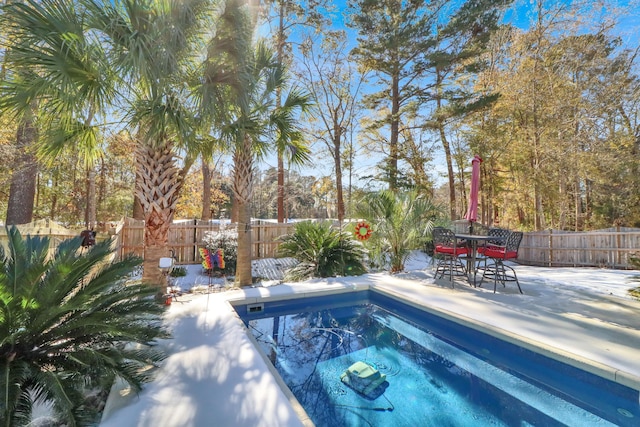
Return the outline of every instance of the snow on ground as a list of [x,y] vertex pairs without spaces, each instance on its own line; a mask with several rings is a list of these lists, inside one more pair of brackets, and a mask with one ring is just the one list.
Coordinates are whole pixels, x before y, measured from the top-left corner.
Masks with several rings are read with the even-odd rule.
[[138,396],[133,396],[125,389],[114,388],[103,417],[101,427],[212,426],[228,427],[299,426],[308,423],[271,373],[268,364],[255,348],[227,301],[268,297],[287,297],[318,292],[336,291],[340,292],[369,287],[400,294],[414,302],[522,340],[544,346],[551,351],[593,366],[594,371],[640,388],[640,367],[637,363],[637,352],[640,347],[640,303],[628,296],[627,289],[640,285],[635,279],[640,272],[589,268],[548,268],[514,265],[524,293],[519,294],[515,285],[499,286],[496,294],[491,283],[475,289],[464,282],[456,282],[454,286],[433,280],[430,258],[416,251],[407,263],[405,272],[394,275],[378,273],[346,278],[316,279],[301,283],[282,283],[280,279],[267,280],[253,288],[231,289],[230,283],[203,275],[200,265],[187,266],[188,276],[177,279],[177,284],[185,291],[193,289],[200,291],[227,289],[225,292],[186,294],[168,308],[164,319],[174,338],[161,343],[170,354],[155,378]]

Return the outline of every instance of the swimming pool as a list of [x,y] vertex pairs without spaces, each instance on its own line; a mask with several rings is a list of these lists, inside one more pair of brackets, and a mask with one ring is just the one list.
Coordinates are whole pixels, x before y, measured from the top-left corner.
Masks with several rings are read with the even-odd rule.
[[[638,425],[640,416],[638,391],[597,376],[453,321],[419,309],[409,304],[370,290],[343,294],[236,306],[237,311],[296,398],[317,426],[420,426],[537,425],[541,426]],[[344,371],[357,361],[363,361],[386,376],[386,381],[365,397],[339,380]]]

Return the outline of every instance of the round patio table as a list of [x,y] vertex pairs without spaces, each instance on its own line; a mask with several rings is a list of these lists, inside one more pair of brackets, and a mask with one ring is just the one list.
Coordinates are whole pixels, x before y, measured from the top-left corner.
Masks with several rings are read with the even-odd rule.
[[[496,242],[504,242],[507,238],[498,236],[478,235],[455,233],[456,242],[456,246],[458,245],[458,241],[466,241],[471,243],[471,255],[466,257],[467,265],[467,278],[469,283],[474,287],[476,287],[477,261],[478,259],[477,254],[477,250],[480,242],[484,243],[490,240]],[[473,274],[471,274],[471,268],[473,268]]]

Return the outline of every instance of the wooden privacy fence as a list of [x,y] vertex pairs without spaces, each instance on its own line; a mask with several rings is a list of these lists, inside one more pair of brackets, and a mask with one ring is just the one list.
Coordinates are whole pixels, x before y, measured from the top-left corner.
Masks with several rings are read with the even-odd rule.
[[550,230],[525,233],[519,250],[517,262],[522,264],[546,266],[602,267],[624,269],[632,268],[629,260],[631,256],[640,257],[640,229],[616,227],[608,229],[586,232],[571,232],[556,230]]
[[[23,237],[28,236],[39,236],[49,238],[49,245],[48,256],[53,257],[60,243],[66,240],[80,237],[84,227],[78,226],[72,228],[68,228],[51,220],[45,219],[40,219],[27,224],[21,224],[16,226]],[[114,252],[112,259],[117,255],[120,255],[119,250],[121,244],[122,230],[124,222],[117,223],[113,222],[108,225],[103,224],[98,229],[97,241],[101,241],[111,239],[111,247]],[[0,229],[0,244],[6,251],[8,241],[7,228],[3,226]]]
[[[81,231],[67,228],[53,221],[45,219],[40,219],[27,224],[21,224],[16,226],[22,236],[34,236],[49,237],[49,248],[48,255],[53,256],[57,248],[62,241],[79,236]],[[8,241],[7,228],[3,226],[0,229],[0,243],[6,251]]]
[[[173,223],[169,231],[169,247],[175,251],[175,255],[179,264],[192,264],[201,262],[198,248],[202,247],[203,238],[207,232],[218,232],[221,228],[220,221],[188,220],[190,221],[178,221]],[[277,237],[290,233],[294,224],[288,223],[275,223],[256,220],[252,224],[252,255],[253,259],[268,258],[274,258],[279,244]],[[118,250],[121,257],[130,253],[142,257],[144,253],[143,239],[144,235],[144,221],[125,218],[118,237]],[[236,227],[227,222],[222,224],[222,228]]]
[[[571,232],[556,230],[549,230],[525,233],[519,250],[518,263],[530,265],[547,266],[600,267],[626,269],[631,268],[629,258],[634,255],[640,257],[640,228],[617,228],[586,232]],[[175,222],[170,229],[169,246],[175,250],[179,264],[199,263],[200,259],[197,249],[201,246],[202,238],[206,232],[219,231],[220,225],[218,221],[209,222],[196,220]],[[284,224],[256,220],[252,225],[253,259],[274,258],[279,245],[278,237],[290,233],[294,224],[288,223]],[[131,253],[142,256],[143,250],[144,222],[126,218],[116,234],[120,256]]]
[[[640,257],[640,229],[616,227],[608,229],[586,232],[571,232],[556,230],[549,230],[525,233],[519,250],[518,263],[530,265],[547,266],[603,267],[625,269],[632,268],[629,260],[633,256]],[[198,251],[205,233],[220,230],[220,221],[210,221],[190,220],[176,222],[171,226],[169,234],[169,247],[174,249],[179,264],[201,263]],[[144,253],[143,239],[144,235],[144,222],[126,218],[118,223],[110,223],[108,228],[98,229],[98,240],[112,238],[112,246],[120,258],[128,254],[133,254],[142,257]],[[261,220],[255,220],[252,225],[253,259],[274,258],[279,244],[278,237],[292,232],[293,223],[277,223]],[[24,235],[28,234],[45,235],[51,237],[52,252],[62,240],[78,236],[80,232],[66,229],[44,219],[31,224],[19,227]],[[0,232],[0,244],[6,245],[7,238],[3,226]]]

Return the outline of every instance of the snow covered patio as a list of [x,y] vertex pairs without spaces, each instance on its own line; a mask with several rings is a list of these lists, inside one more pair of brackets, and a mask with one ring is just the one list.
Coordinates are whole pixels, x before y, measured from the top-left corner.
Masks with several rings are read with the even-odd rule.
[[[382,273],[288,284],[274,280],[263,282],[264,286],[216,293],[186,295],[168,307],[165,318],[174,338],[162,343],[169,355],[154,381],[146,386],[141,395],[133,396],[126,390],[114,388],[107,404],[101,426],[223,426],[302,426],[307,422],[288,394],[284,392],[229,305],[229,300],[283,299],[319,293],[347,292],[371,287],[383,292],[397,294],[412,302],[447,317],[459,318],[488,332],[536,346],[599,374],[640,390],[640,365],[637,360],[640,344],[640,302],[629,298],[626,290],[639,284],[630,280],[640,272],[581,268],[548,268],[515,266],[524,294],[520,295],[514,283],[493,293],[493,284],[485,284],[483,288],[474,288],[461,281],[453,288],[434,282],[428,257],[417,252],[402,274],[392,275]],[[188,266],[189,274],[180,280],[183,289],[190,283],[204,285],[200,266]]]

